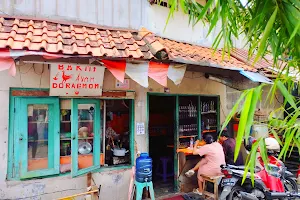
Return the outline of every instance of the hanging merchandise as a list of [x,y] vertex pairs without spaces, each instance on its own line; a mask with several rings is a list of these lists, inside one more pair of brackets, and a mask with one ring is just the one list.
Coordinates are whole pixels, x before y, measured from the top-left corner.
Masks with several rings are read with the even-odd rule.
[[125,59],[124,61],[116,61],[106,60],[102,60],[102,61],[107,68],[113,75],[116,79],[123,83],[124,81],[125,75],[126,63]]
[[149,69],[148,74],[150,78],[151,78],[161,85],[165,87],[167,87],[167,77],[169,65],[168,63],[164,63],[152,62],[150,60],[149,65]]
[[148,88],[149,85],[148,80],[148,62],[143,62],[145,63],[140,63],[136,64],[132,63],[127,63],[126,66],[126,74],[133,80],[142,86],[146,88]]
[[168,69],[168,73],[167,75],[169,79],[173,81],[175,85],[179,85],[181,83],[185,73],[186,69],[186,65],[170,64],[169,68]]

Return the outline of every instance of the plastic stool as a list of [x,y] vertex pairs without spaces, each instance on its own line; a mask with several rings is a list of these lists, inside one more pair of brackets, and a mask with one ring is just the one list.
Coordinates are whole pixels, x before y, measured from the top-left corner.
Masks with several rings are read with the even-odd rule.
[[[204,196],[208,196],[216,200],[218,200],[218,187],[219,179],[223,177],[224,176],[207,176],[201,175],[201,176],[203,179],[204,180],[203,185],[203,192]],[[214,187],[214,193],[211,193],[207,191],[207,182],[209,182],[213,183]]]
[[150,194],[151,200],[155,200],[153,185],[152,181],[150,182],[146,182],[142,183],[135,181],[136,193],[136,200],[142,200],[143,190],[146,187],[147,190],[150,190]]
[[162,166],[162,173],[160,173],[158,172],[159,170],[159,165],[157,165],[156,171],[157,171],[156,173],[157,175],[162,177],[163,178],[163,182],[166,182],[168,177],[174,176],[174,173],[173,172],[168,174],[167,170],[168,162],[171,162],[171,159],[168,157],[161,157],[160,159]]

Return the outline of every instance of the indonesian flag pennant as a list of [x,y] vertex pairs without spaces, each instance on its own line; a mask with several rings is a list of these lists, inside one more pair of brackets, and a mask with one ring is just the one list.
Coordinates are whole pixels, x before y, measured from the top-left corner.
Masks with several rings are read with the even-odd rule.
[[125,74],[126,65],[126,61],[116,61],[106,60],[102,60],[102,61],[107,68],[113,75],[116,79],[123,83],[124,82]]
[[154,62],[150,61],[149,64],[149,70],[148,74],[150,78],[151,78],[161,85],[165,87],[167,87],[167,77],[169,65],[168,63],[162,63]]
[[43,58],[50,60],[54,59],[58,59],[64,57],[64,55],[59,54],[55,54],[45,53],[44,55],[43,53]]
[[126,66],[126,74],[133,80],[142,86],[146,88],[148,87],[148,62],[144,62],[146,63],[137,63],[139,64],[127,63]]
[[6,50],[0,50],[0,71],[9,70],[9,73],[11,76],[15,76],[16,74],[16,68],[14,60],[10,55],[10,53],[8,49],[4,49]]
[[14,60],[20,57],[33,55],[38,56],[43,56],[43,58],[48,59],[52,59],[65,58],[74,57],[76,56],[59,54],[50,53],[39,51],[18,50],[6,49],[1,49],[0,52],[0,71],[7,70],[9,70],[9,74],[13,76],[17,75],[16,74],[16,68]]
[[179,64],[171,64],[168,70],[168,78],[173,81],[175,85],[179,85],[181,83],[185,73],[186,69],[186,65],[184,64],[185,65]]

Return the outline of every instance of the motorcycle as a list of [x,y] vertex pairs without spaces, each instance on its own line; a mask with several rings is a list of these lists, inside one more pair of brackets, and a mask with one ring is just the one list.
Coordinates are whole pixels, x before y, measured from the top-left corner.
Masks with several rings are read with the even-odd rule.
[[271,199],[283,199],[281,198],[295,199],[299,197],[298,189],[296,180],[291,172],[287,171],[286,167],[285,167],[283,162],[279,160],[275,157],[276,153],[273,149],[269,147],[268,151],[268,155],[269,161],[268,167],[265,167],[261,157],[258,157],[258,160],[261,166],[255,169],[254,180],[254,185],[252,184],[251,179],[251,173],[247,172],[245,181],[242,185],[242,181],[244,174],[245,166],[222,165],[221,170],[224,175],[221,185],[223,189],[220,196],[220,200],[229,200],[233,199],[248,200]]
[[242,179],[244,175],[245,166],[241,166],[223,165],[221,170],[225,177],[222,179],[221,186],[223,189],[220,196],[220,200],[248,200],[271,199],[278,199],[282,198],[295,199],[300,197],[298,190],[297,185],[293,177],[289,176],[286,176],[284,167],[281,169],[275,165],[269,163],[269,170],[256,168],[254,176],[254,185],[252,185],[250,172],[247,172],[245,181],[242,185]]

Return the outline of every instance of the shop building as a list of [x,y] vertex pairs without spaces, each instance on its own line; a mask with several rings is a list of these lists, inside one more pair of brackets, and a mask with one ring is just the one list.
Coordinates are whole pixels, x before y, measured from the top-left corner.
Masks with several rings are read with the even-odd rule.
[[[0,137],[2,158],[0,179],[0,199],[28,198],[33,199],[53,199],[85,191],[87,186],[87,174],[92,173],[92,185],[101,186],[100,199],[126,199],[131,175],[131,170],[138,152],[149,152],[154,161],[154,170],[159,170],[163,157],[168,158],[170,177],[165,182],[168,187],[177,190],[183,189],[180,179],[182,168],[177,152],[180,147],[187,146],[191,138],[196,139],[209,132],[215,136],[226,115],[226,84],[233,85],[251,82],[245,75],[250,76],[254,74],[260,77],[255,84],[268,80],[258,74],[254,68],[232,57],[222,60],[222,54],[207,48],[158,37],[145,29],[133,31],[105,29],[94,26],[85,26],[72,24],[14,18],[0,18],[1,29],[0,34],[1,87]],[[117,147],[125,151],[111,151]],[[161,185],[159,177],[154,185]]]

